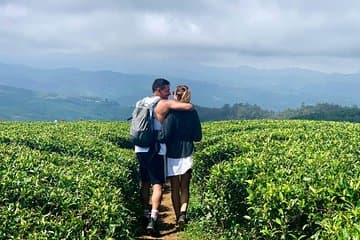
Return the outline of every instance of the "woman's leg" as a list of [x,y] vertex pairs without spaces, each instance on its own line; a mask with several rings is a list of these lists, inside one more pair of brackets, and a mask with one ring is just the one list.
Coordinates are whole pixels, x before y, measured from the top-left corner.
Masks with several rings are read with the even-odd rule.
[[181,213],[186,213],[188,208],[189,198],[189,188],[191,176],[191,169],[184,173],[186,174],[181,175],[180,186],[181,198],[180,196],[181,201],[181,205],[180,210]]
[[171,196],[172,202],[176,217],[177,220],[180,214],[180,183],[179,176],[173,176],[170,178],[171,186]]

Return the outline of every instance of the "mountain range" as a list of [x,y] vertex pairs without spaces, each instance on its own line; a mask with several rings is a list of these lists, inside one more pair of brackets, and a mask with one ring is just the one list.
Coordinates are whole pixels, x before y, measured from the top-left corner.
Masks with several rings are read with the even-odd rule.
[[[325,73],[301,69],[287,69],[267,70],[248,67],[226,68],[205,67],[181,76],[161,76],[142,74],[133,74],[110,71],[91,71],[72,68],[46,69],[38,68],[20,65],[0,63],[0,95],[1,101],[0,108],[7,111],[14,111],[20,109],[19,101],[24,101],[28,103],[21,107],[25,111],[30,111],[32,105],[42,103],[50,109],[56,109],[61,112],[65,109],[71,109],[76,112],[77,103],[88,104],[87,111],[80,113],[78,117],[90,118],[99,113],[101,107],[113,105],[114,116],[119,113],[114,109],[127,109],[127,115],[131,106],[141,97],[151,95],[151,84],[156,77],[166,77],[171,83],[171,87],[180,84],[186,84],[191,87],[194,104],[206,107],[221,107],[226,104],[243,103],[255,104],[265,109],[279,111],[300,106],[302,104],[331,103],[343,105],[359,105],[360,99],[358,92],[360,88],[360,74]],[[62,105],[62,108],[48,107],[54,105]],[[44,114],[52,115],[44,110]],[[70,107],[70,103],[75,105]]]
[[128,107],[120,106],[117,102],[113,102],[106,99],[86,97],[65,97],[55,94],[46,94],[30,90],[0,85],[0,120],[22,121],[37,120],[45,121],[64,120],[126,120],[131,115],[132,107]]

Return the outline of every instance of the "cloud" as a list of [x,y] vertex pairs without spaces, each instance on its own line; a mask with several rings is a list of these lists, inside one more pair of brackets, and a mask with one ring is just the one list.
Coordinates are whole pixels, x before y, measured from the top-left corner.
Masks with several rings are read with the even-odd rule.
[[5,24],[0,29],[0,55],[33,56],[45,56],[55,58],[57,54],[69,55],[69,59],[76,56],[110,57],[116,59],[136,58],[153,59],[192,61],[196,64],[234,65],[243,63],[245,59],[262,62],[271,58],[276,62],[286,62],[286,59],[294,58],[303,59],[316,57],[337,59],[347,63],[352,62],[354,66],[360,62],[360,30],[360,1],[350,1],[341,2],[320,0],[316,1],[287,1],[283,0],[263,1],[228,0],[222,1],[209,0],[193,1],[140,0],[136,1],[122,1],[110,0],[106,1],[84,0],[41,1],[37,0],[14,0],[0,2],[0,21]]

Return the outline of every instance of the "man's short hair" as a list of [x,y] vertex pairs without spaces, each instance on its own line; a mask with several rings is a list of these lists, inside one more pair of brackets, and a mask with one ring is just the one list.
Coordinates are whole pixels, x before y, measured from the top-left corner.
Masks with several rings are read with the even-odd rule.
[[159,89],[163,89],[165,86],[170,85],[170,82],[167,80],[163,78],[158,78],[154,80],[152,87],[152,91],[155,92],[159,87]]

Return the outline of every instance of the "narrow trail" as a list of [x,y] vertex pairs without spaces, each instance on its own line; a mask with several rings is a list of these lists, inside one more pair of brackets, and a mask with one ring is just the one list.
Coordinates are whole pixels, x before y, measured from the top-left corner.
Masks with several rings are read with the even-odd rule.
[[170,183],[166,182],[164,185],[161,205],[159,211],[160,216],[159,214],[160,219],[159,226],[160,233],[159,236],[155,237],[146,235],[145,234],[138,237],[136,238],[143,240],[147,239],[176,240],[181,240],[178,236],[178,230],[176,229],[175,222],[176,217],[172,207],[170,188]]

